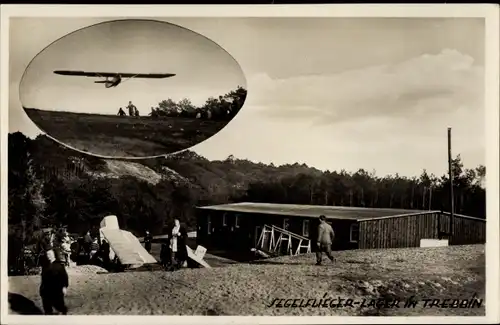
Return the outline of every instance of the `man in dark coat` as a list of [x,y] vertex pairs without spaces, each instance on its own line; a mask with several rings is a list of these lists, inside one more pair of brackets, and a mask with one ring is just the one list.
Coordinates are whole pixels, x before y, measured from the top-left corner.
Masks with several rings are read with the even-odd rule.
[[90,258],[92,248],[93,240],[90,234],[90,231],[89,231],[85,234],[84,239],[84,246],[84,250],[86,258],[86,260],[89,260]]
[[103,261],[105,268],[108,268],[111,261],[110,260],[110,247],[109,243],[105,240],[102,240],[101,247],[101,252]]
[[170,263],[170,249],[168,241],[163,241],[161,247],[160,256],[160,260],[161,264],[165,269]]
[[145,247],[146,250],[149,254],[151,251],[152,245],[152,241],[153,239],[149,231],[146,231],[146,235],[144,239]]
[[43,308],[46,315],[52,315],[54,309],[66,316],[68,310],[65,304],[64,298],[66,294],[69,283],[68,275],[59,255],[54,252],[54,250],[49,250],[46,254],[49,263],[42,268],[40,291],[40,295],[42,299]]

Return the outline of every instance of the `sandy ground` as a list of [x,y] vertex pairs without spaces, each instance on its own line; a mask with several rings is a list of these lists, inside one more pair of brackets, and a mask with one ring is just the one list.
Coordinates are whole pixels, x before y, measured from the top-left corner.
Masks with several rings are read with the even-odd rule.
[[[484,300],[481,308],[425,308],[419,307],[412,309],[404,308],[345,307],[341,308],[334,306],[291,308],[268,307],[274,299],[305,299],[316,299],[317,304],[321,298],[344,298],[360,302],[365,298],[367,305],[371,298],[400,299],[402,307],[405,299],[414,295],[418,298],[467,299],[477,292],[479,298],[484,298],[485,268],[484,245],[381,250],[364,250],[335,252],[336,263],[326,262],[321,266],[315,266],[315,256],[283,257],[254,264],[235,264],[209,269],[185,269],[175,272],[156,271],[113,274],[96,274],[97,269],[78,272],[71,271],[67,302],[71,314],[209,315],[392,315],[396,316],[413,315],[484,315]],[[12,309],[23,314],[40,312],[41,302],[38,294],[39,276],[9,278],[9,293]]]

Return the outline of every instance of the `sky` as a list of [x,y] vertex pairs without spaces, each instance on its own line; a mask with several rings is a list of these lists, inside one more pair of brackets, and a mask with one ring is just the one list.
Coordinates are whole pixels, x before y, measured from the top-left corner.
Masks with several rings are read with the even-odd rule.
[[[164,99],[171,98],[176,101],[186,98],[190,99],[195,105],[200,106],[211,96],[217,97],[246,84],[243,73],[237,62],[223,49],[208,39],[187,29],[166,23],[141,20],[123,20],[99,24],[71,33],[50,45],[34,58],[28,67],[21,81],[20,90],[20,100],[25,107],[49,110],[57,110],[106,114],[116,114],[119,107],[125,106],[129,100],[146,113]],[[118,87],[106,89],[103,84],[96,84],[101,78],[74,76],[63,76],[52,73],[56,70],[71,70],[91,72],[154,73],[175,73],[176,76],[165,79],[124,79]],[[13,37],[17,38],[18,29],[14,29]]]
[[[440,176],[447,171],[447,128],[452,127],[452,155],[461,154],[465,167],[472,168],[485,163],[485,125],[484,72],[485,36],[483,19],[461,18],[447,19],[415,18],[184,18],[161,19],[184,27],[207,37],[222,47],[236,60],[243,71],[248,89],[248,97],[240,113],[218,134],[195,146],[192,150],[209,159],[224,159],[230,155],[258,162],[281,164],[299,162],[324,170],[344,170],[353,172],[361,168],[375,172],[380,176],[396,173],[410,177],[420,175],[423,169]],[[10,132],[20,131],[32,137],[40,132],[22,111],[16,92],[22,74],[31,59],[49,43],[75,30],[107,19],[30,18],[11,22],[11,37],[10,110]]]

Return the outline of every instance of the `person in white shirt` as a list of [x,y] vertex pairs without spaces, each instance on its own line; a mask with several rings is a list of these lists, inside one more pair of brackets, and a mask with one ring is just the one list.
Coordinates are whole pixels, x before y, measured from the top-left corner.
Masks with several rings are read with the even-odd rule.
[[68,267],[69,266],[71,251],[71,247],[72,241],[66,230],[63,230],[62,238],[61,243],[61,252],[64,264]]
[[180,268],[187,258],[187,254],[186,243],[187,234],[184,228],[180,224],[179,220],[175,218],[174,222],[174,226],[171,231],[170,248],[172,265],[175,269],[175,267]]

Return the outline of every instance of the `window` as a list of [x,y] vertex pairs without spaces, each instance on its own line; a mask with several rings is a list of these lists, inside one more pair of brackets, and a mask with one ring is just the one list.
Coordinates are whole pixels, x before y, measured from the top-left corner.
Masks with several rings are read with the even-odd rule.
[[240,227],[240,216],[241,215],[237,214],[235,216],[235,227],[238,228]]
[[357,243],[359,239],[359,224],[355,223],[350,225],[350,242],[353,243]]
[[222,216],[222,222],[223,226],[227,226],[227,213],[224,213]]
[[306,237],[310,236],[309,235],[309,220],[303,220],[302,231],[302,235]]
[[211,216],[209,214],[207,217],[207,234],[211,234],[212,232]]
[[289,219],[287,218],[283,220],[283,229],[288,230],[289,228]]

